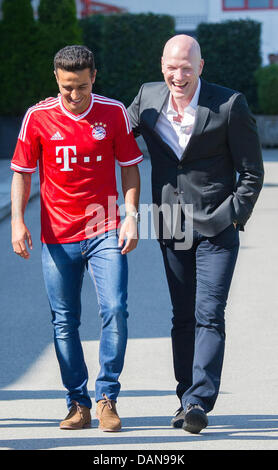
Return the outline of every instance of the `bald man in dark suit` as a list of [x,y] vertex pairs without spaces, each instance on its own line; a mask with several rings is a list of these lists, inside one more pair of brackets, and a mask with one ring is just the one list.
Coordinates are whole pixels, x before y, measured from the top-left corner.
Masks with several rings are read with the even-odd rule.
[[[255,122],[242,93],[204,81],[201,77],[204,64],[199,45],[194,38],[184,35],[176,35],[165,44],[162,60],[162,71],[165,82],[145,83],[128,109],[135,136],[142,135],[147,145],[151,159],[153,204],[161,208],[160,222],[156,230],[163,257],[173,310],[172,327],[171,331],[175,377],[177,381],[177,395],[181,405],[171,423],[175,427],[179,427],[191,433],[198,433],[208,425],[207,413],[213,409],[219,392],[225,342],[225,309],[239,248],[239,231],[243,229],[252,212],[262,187],[264,174],[261,149]],[[163,210],[164,206],[183,209],[173,223],[173,214]],[[170,233],[164,229],[172,222]]]

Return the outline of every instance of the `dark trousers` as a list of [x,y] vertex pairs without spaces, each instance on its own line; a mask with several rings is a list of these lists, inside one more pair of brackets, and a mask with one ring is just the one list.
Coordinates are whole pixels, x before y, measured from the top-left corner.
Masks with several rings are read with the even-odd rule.
[[178,382],[177,389],[177,395],[184,409],[188,403],[201,405],[207,413],[212,410],[219,392],[220,380],[224,355],[225,337],[225,320],[224,316],[226,304],[239,248],[239,236],[238,231],[232,224],[216,236],[208,238],[194,231],[192,248],[185,250],[177,250],[173,243],[160,242],[173,309],[172,328],[171,332],[175,378]]

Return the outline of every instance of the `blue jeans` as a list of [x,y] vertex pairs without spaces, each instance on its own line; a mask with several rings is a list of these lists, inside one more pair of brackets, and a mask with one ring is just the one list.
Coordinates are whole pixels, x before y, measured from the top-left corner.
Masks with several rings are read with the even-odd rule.
[[121,248],[118,248],[118,239],[116,230],[112,230],[99,236],[78,242],[62,244],[42,244],[42,261],[44,280],[52,314],[52,321],[54,328],[54,343],[63,383],[68,391],[66,397],[68,409],[72,406],[73,400],[91,409],[92,403],[87,389],[88,375],[78,330],[80,325],[81,307],[81,291],[84,273],[86,267],[95,285],[102,321],[99,353],[100,371],[96,381],[95,390],[95,400],[100,401],[103,392],[112,400],[116,401],[120,390],[119,376],[123,368],[127,337],[127,282],[128,272],[126,255],[121,255]]

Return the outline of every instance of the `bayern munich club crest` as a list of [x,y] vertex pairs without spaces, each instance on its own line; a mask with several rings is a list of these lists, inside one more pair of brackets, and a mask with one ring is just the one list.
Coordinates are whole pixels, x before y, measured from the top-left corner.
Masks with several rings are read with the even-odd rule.
[[91,126],[92,128],[92,137],[97,140],[103,140],[106,136],[106,124],[104,124],[100,122],[101,123],[93,123],[95,124]]

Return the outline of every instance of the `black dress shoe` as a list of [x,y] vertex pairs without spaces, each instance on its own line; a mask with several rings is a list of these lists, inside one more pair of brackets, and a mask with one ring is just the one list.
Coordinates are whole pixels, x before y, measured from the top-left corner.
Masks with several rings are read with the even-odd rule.
[[182,428],[184,422],[185,416],[185,411],[182,406],[176,412],[175,416],[172,418],[171,422],[171,426],[175,428]]
[[184,430],[194,434],[197,434],[208,425],[208,419],[206,414],[203,408],[199,405],[197,405],[189,404],[186,409],[185,412],[185,416],[184,421],[182,427]]

